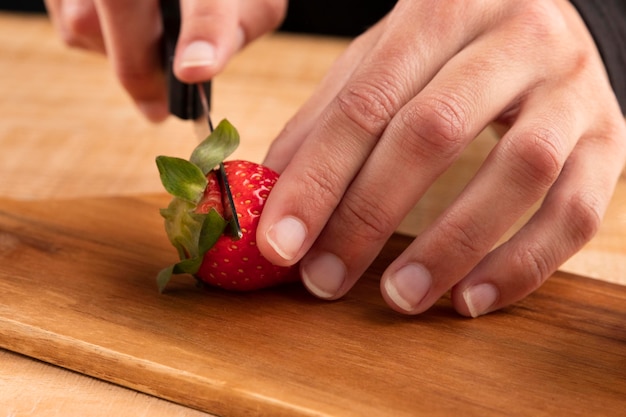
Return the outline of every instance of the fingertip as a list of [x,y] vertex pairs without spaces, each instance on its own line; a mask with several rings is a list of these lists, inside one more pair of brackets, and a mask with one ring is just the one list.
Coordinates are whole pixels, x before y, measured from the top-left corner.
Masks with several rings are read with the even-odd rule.
[[474,318],[484,315],[492,311],[500,298],[500,293],[497,287],[490,283],[482,283],[467,287],[461,291],[460,295],[463,302],[459,302],[455,303],[460,314]]
[[322,252],[309,257],[305,257],[301,263],[300,272],[303,283],[310,293],[319,298],[327,300],[334,300],[340,298],[350,288],[346,288],[347,268],[345,264],[338,255],[327,252]]
[[215,68],[217,64],[217,54],[215,45],[205,40],[197,40],[190,43],[182,49],[175,63],[175,74],[181,81],[190,83],[201,82],[212,78],[215,72]]
[[141,113],[149,120],[154,123],[158,123],[164,121],[170,114],[166,103],[161,100],[156,101],[141,101],[136,104]]
[[423,265],[414,263],[405,265],[396,271],[388,274],[386,273],[381,281],[381,292],[387,304],[396,311],[405,314],[416,314],[425,310],[429,306],[424,306],[424,302],[429,294],[433,284],[433,280],[431,274]]
[[307,228],[303,221],[293,216],[285,216],[269,226],[263,236],[269,247],[276,256],[269,255],[280,265],[293,265],[298,260],[307,235]]

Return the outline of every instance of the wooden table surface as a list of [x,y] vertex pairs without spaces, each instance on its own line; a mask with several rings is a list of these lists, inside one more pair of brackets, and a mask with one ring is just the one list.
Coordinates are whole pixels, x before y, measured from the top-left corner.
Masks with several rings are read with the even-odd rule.
[[[0,14],[0,131],[0,197],[35,204],[77,198],[93,199],[154,194],[161,190],[154,166],[154,156],[160,154],[187,156],[195,144],[190,125],[172,118],[159,125],[152,125],[142,119],[111,75],[104,57],[67,49],[61,45],[45,17]],[[235,156],[260,162],[269,143],[285,122],[311,92],[333,60],[346,46],[345,40],[278,35],[263,39],[238,56],[215,82],[214,119],[228,117],[241,131],[244,142]],[[0,415],[170,415],[201,415],[198,411],[50,365],[4,350],[0,350]],[[562,267],[563,271],[614,283],[626,284],[626,180],[623,176],[598,236]],[[493,144],[493,133],[487,130],[467,151],[451,171],[444,175],[401,226],[400,232],[417,234],[458,192]],[[591,288],[609,298],[623,298],[624,291],[618,286],[575,279],[573,291]],[[624,329],[624,309],[607,311],[623,343]],[[624,356],[613,376],[624,375]],[[548,333],[538,333],[538,338],[551,338]],[[625,386],[623,378],[618,386],[616,393]],[[537,321],[545,320],[538,311]],[[565,278],[557,276],[556,285]]]

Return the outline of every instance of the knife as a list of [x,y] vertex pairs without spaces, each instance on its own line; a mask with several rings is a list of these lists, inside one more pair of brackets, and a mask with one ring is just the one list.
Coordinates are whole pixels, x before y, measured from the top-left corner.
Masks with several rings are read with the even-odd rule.
[[[211,81],[193,85],[181,82],[174,74],[173,68],[174,54],[180,30],[180,5],[178,0],[159,0],[163,29],[163,58],[166,75],[168,98],[168,105],[170,113],[184,120],[194,120],[195,131],[200,141],[204,140],[213,130],[213,126],[210,115]],[[223,163],[220,163],[215,171],[222,193],[225,220],[229,223],[232,237],[239,240],[243,235],[239,222],[233,197]]]

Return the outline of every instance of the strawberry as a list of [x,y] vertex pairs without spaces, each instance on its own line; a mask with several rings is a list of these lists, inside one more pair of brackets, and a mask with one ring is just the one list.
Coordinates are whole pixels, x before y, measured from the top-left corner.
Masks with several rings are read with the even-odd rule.
[[229,233],[231,224],[224,218],[225,209],[221,186],[217,177],[216,168],[239,144],[239,136],[235,128],[224,119],[209,136],[193,152],[189,160],[164,156],[157,157],[157,164],[164,187],[174,197],[168,207],[160,211],[165,220],[165,229],[170,241],[178,251],[180,261],[162,270],[157,277],[159,291],[163,291],[173,274],[190,274],[203,283],[233,291],[250,291],[296,280],[295,267],[282,267],[271,264],[259,251],[256,244],[256,231],[260,215],[268,196],[279,175],[267,167],[248,161],[224,161],[224,170],[228,179],[242,233],[239,237]]

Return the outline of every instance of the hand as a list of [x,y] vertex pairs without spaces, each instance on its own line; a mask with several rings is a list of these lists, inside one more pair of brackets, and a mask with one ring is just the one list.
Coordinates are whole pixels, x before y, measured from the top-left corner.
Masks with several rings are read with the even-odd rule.
[[[592,237],[599,226],[626,157],[626,127],[593,40],[574,8],[566,0],[455,2],[400,0],[391,14],[354,41],[328,74],[315,94],[292,119],[270,148],[265,164],[282,173],[264,209],[256,238],[263,254],[278,265],[291,265],[300,260],[303,282],[314,295],[331,300],[344,296],[368,267],[398,225],[436,179],[453,163],[466,146],[492,121],[505,125],[508,129],[464,191],[387,269],[381,279],[382,296],[393,309],[410,315],[425,311],[450,288],[454,307],[460,314],[475,317],[501,308],[528,295]],[[543,198],[541,208],[509,241],[494,249],[494,245],[525,212]]]
[[[162,30],[158,0],[46,0],[46,5],[54,25],[66,44],[107,54],[118,78],[143,113],[151,120],[158,121],[168,117],[164,75],[162,70],[160,45]],[[176,76],[184,82],[193,83],[209,80],[223,69],[230,57],[245,45],[267,32],[276,28],[286,14],[287,0],[181,0],[181,31],[177,47],[174,66]]]

